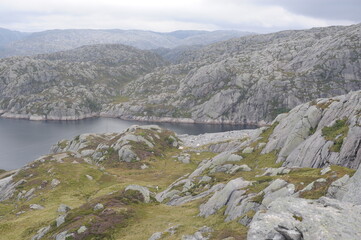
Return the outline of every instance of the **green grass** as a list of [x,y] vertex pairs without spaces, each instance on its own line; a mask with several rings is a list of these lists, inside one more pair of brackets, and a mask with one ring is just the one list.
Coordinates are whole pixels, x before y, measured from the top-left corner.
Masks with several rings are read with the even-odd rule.
[[336,120],[336,121],[333,126],[328,127],[324,127],[322,130],[322,135],[325,139],[329,141],[333,141],[335,143],[330,147],[330,151],[335,152],[339,152],[341,149],[343,142],[344,138],[346,137],[349,130],[347,119],[344,119],[340,120]]

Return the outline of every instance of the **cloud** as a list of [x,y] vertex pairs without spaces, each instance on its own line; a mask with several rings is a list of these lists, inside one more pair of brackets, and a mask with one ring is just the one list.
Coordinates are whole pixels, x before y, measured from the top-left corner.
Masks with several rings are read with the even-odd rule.
[[[313,0],[294,1],[290,0],[193,0],[172,1],[168,0],[101,0],[64,0],[60,1],[54,0],[1,0],[0,5],[0,27],[26,31],[38,31],[48,29],[86,28],[90,29],[105,28],[132,29],[143,29],[157,31],[171,31],[181,29],[198,29],[202,30],[233,29],[248,31],[265,32],[287,29],[296,29],[334,25],[344,25],[354,23],[358,21],[356,14],[349,18],[340,13],[338,17],[331,17],[332,13],[337,12],[337,6],[342,5],[343,9],[352,8],[351,4],[352,0],[339,1]],[[335,6],[321,7],[326,2],[334,2]],[[343,6],[341,2],[347,2]]]

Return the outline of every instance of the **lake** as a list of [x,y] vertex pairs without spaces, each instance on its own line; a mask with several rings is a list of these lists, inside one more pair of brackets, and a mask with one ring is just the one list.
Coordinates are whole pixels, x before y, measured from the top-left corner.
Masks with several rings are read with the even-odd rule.
[[127,121],[118,119],[106,118],[95,118],[76,121],[33,121],[14,119],[8,119],[0,118],[0,169],[10,170],[19,168],[45,154],[49,153],[50,147],[62,139],[70,139],[80,134],[87,133],[119,132],[135,124],[139,125],[152,124],[156,124],[160,126],[174,131],[179,134],[190,134],[195,135],[204,133],[230,131],[231,130],[238,130],[252,127],[248,126],[232,125],[187,124],[173,123],[151,123],[131,121]]

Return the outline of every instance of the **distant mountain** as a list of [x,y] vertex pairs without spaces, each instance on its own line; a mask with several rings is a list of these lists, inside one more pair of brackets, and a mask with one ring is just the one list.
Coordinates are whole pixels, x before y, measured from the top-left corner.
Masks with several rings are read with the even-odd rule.
[[216,31],[212,32],[202,31],[178,31],[167,33],[162,33],[149,31],[135,30],[50,30],[41,32],[33,33],[22,38],[16,39],[6,42],[7,43],[0,52],[0,57],[31,55],[62,51],[71,49],[86,45],[99,44],[123,44],[142,49],[153,49],[161,47],[168,48],[173,48],[184,45],[203,45],[251,34],[247,32],[229,31]]
[[9,29],[0,28],[0,48],[7,45],[9,43],[20,40],[24,38],[29,35],[29,33],[25,33],[16,31],[8,30]]

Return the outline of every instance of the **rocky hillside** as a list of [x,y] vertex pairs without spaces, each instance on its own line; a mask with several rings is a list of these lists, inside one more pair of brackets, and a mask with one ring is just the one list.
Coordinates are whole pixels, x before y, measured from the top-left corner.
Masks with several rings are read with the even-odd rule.
[[156,55],[150,52],[123,45],[95,45],[85,46],[74,50],[45,55],[39,55],[33,58],[27,57],[17,57],[0,60],[0,110],[4,117],[14,117],[38,119],[58,119],[62,120],[77,119],[97,115],[102,108],[101,104],[119,101],[119,91],[126,83],[163,65],[164,61]]
[[217,239],[282,240],[360,239],[361,205],[360,198],[361,174],[360,166],[361,118],[361,90],[341,96],[315,100],[296,107],[286,114],[279,115],[270,126],[257,129],[207,134],[196,136],[178,135],[155,126],[134,126],[120,133],[94,134],[84,134],[69,140],[62,140],[53,146],[49,155],[44,156],[16,171],[0,173],[0,227],[3,239],[173,239],[196,240]]
[[[0,61],[0,78],[3,83],[0,87],[0,114],[4,117],[18,117],[36,119],[77,119],[90,116],[120,117],[124,119],[213,123],[250,124],[260,125],[271,122],[278,114],[285,112],[302,103],[321,97],[331,97],[361,89],[361,40],[361,24],[344,27],[332,27],[249,36],[233,39],[203,47],[197,46],[175,48],[174,50],[157,49],[150,52],[120,45],[100,45],[88,46],[69,51],[26,57],[4,59]],[[177,32],[174,37],[186,39],[197,35],[186,32]]]
[[257,124],[271,121],[277,114],[288,111],[299,104],[320,97],[329,97],[347,93],[352,90],[361,90],[361,72],[360,68],[361,44],[361,24],[346,27],[331,27],[297,31],[287,31],[263,35],[248,36],[219,43],[196,50],[186,50],[171,56],[172,61],[177,63],[148,74],[129,84],[122,93],[130,99],[129,103],[123,103],[116,106],[112,105],[103,111],[110,115],[134,119],[184,118],[188,118],[198,122],[227,123],[248,123]]
[[0,51],[0,57],[30,55],[54,52],[68,50],[86,45],[101,44],[123,44],[128,45],[142,49],[152,49],[161,47],[172,48],[184,45],[204,45],[246,35],[251,35],[247,32],[231,31],[215,31],[211,32],[205,31],[178,31],[166,33],[162,33],[149,31],[133,30],[88,30],[82,29],[74,30],[51,30],[24,35],[24,38],[13,38],[9,39]]

